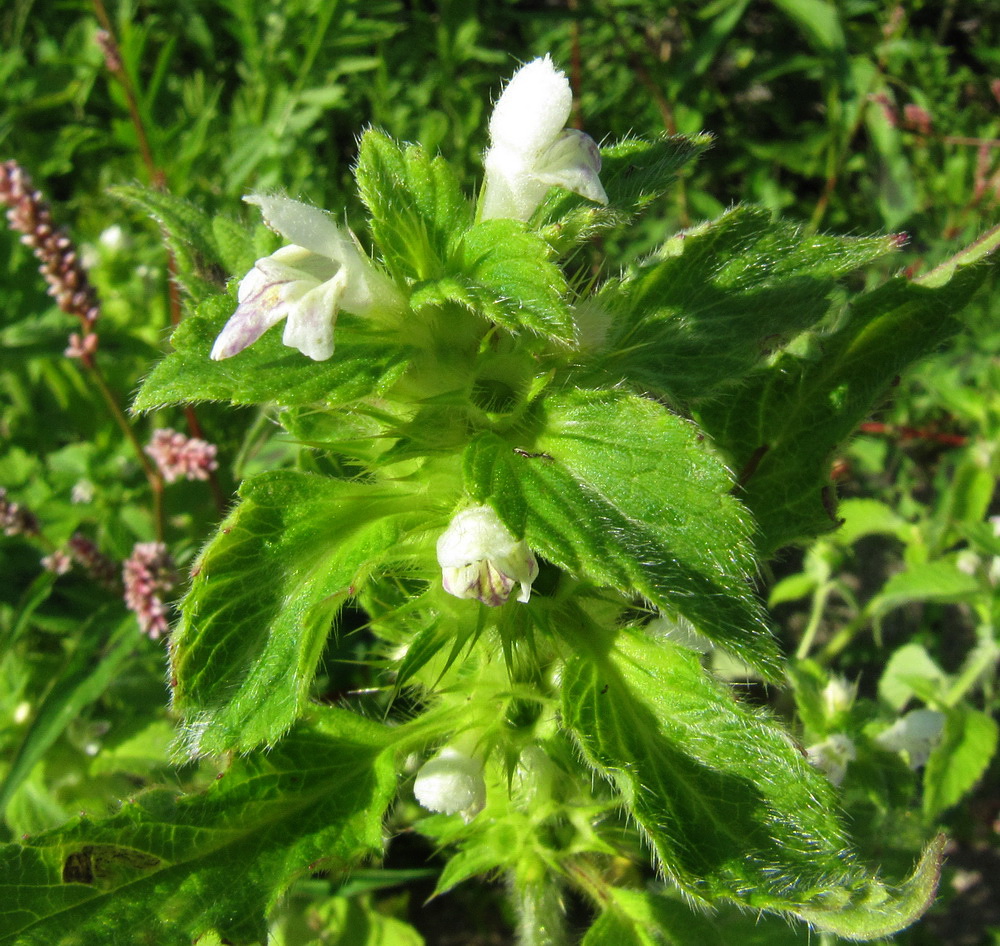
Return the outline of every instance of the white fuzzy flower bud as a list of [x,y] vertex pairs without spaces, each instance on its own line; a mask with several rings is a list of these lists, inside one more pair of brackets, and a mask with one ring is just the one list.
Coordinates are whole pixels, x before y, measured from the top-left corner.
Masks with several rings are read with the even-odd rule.
[[435,757],[424,764],[417,773],[414,785],[414,794],[418,802],[429,810],[446,814],[460,814],[467,823],[484,808],[486,799],[486,788],[482,761],[453,748],[446,747]]
[[474,598],[493,608],[505,603],[516,583],[520,583],[519,601],[526,602],[530,599],[531,585],[538,573],[537,561],[525,542],[514,538],[491,507],[484,505],[465,509],[457,514],[437,541],[437,558],[442,570],[442,582],[446,591],[459,598]]
[[931,752],[940,740],[944,730],[945,718],[944,714],[933,710],[922,709],[912,711],[900,718],[890,727],[875,738],[875,742],[883,748],[892,752],[906,752],[909,766],[915,770],[926,764]]
[[826,717],[831,719],[849,710],[855,699],[858,685],[847,683],[843,678],[832,676],[821,693]]
[[597,144],[583,132],[565,127],[572,107],[572,91],[564,74],[556,68],[548,55],[528,63],[515,73],[498,100],[490,121],[491,146],[485,157],[486,183],[481,215],[482,219],[509,218],[527,221],[541,202],[550,186],[559,186],[599,203],[607,203],[607,197],[599,178],[601,160]]

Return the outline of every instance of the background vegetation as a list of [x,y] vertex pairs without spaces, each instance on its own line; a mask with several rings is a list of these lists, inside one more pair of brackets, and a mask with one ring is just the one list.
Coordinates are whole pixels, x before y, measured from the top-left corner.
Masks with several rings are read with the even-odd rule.
[[[212,214],[252,221],[239,197],[253,189],[275,189],[352,215],[357,134],[367,124],[449,155],[472,193],[480,181],[485,122],[500,80],[516,63],[548,51],[572,75],[582,126],[598,140],[638,134],[711,132],[716,144],[618,251],[636,257],[671,233],[748,200],[821,232],[907,234],[902,250],[866,277],[874,282],[901,268],[924,273],[998,221],[1000,205],[1000,16],[991,3],[790,0],[490,2],[371,0],[183,0],[117,3],[11,0],[0,11],[0,160],[14,159],[29,172],[75,240],[101,300],[99,376],[63,353],[75,324],[47,297],[32,254],[12,231],[0,230],[0,382],[3,398],[0,486],[39,522],[38,534],[9,535],[0,545],[0,798],[5,809],[2,841],[46,829],[82,811],[99,814],[151,784],[197,789],[216,774],[209,766],[171,767],[162,639],[143,638],[112,581],[103,584],[78,565],[59,577],[38,563],[79,532],[117,564],[139,543],[165,539],[182,573],[245,475],[268,466],[314,462],[275,433],[265,412],[210,407],[115,421],[107,397],[123,408],[165,346],[170,325],[183,315],[184,287],[173,280],[174,252],[126,186],[152,183]],[[866,423],[831,471],[846,525],[808,547],[785,549],[766,566],[763,587],[793,666],[796,701],[749,687],[751,696],[797,718],[803,737],[824,735],[809,717],[811,684],[829,670],[858,685],[861,698],[895,708],[968,704],[968,725],[947,735],[953,750],[920,773],[904,766],[844,781],[844,803],[863,853],[901,875],[936,825],[952,838],[938,902],[921,925],[895,938],[902,944],[1000,943],[1000,805],[994,715],[1000,543],[995,485],[1000,461],[1000,319],[989,285],[964,314],[966,332],[898,384],[894,398]],[[411,922],[428,943],[507,943],[503,900],[464,887],[424,906],[440,867],[429,841],[407,832],[391,842],[385,872],[352,874],[346,898],[328,900],[334,881],[319,876],[296,886],[274,930],[280,942],[324,942],[366,942],[351,924],[379,920],[386,943],[420,942],[396,922]],[[142,448],[164,426],[202,437],[218,447],[218,468],[208,481],[164,483],[144,469]],[[371,682],[349,662],[359,637],[343,632],[323,661],[325,698]],[[742,929],[733,942],[805,941],[781,923]],[[922,813],[900,823],[889,815],[908,796]]]

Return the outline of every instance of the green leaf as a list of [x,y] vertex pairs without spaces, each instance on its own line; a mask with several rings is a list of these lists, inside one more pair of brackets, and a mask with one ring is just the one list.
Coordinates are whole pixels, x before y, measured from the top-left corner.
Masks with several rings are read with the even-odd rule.
[[361,196],[371,214],[371,231],[389,269],[395,276],[415,280],[437,279],[444,275],[456,239],[472,221],[472,208],[461,193],[457,180],[448,164],[440,157],[431,158],[418,146],[412,145],[402,148],[381,132],[369,128],[361,138],[356,176]]
[[251,270],[259,254],[253,238],[244,224],[239,223],[227,217],[219,216],[212,219],[212,231],[219,258],[226,272],[237,275],[247,273]]
[[310,941],[309,946],[425,946],[425,941],[418,931],[407,923],[381,912],[380,904],[372,902],[372,898],[339,896],[311,908],[309,912],[311,929],[323,929],[322,938]]
[[942,669],[930,656],[923,646],[915,643],[911,643],[901,647],[895,651],[886,666],[878,685],[879,696],[896,712],[901,712],[913,696],[917,695],[924,699],[938,692],[947,681],[947,677]]
[[696,416],[741,472],[745,498],[761,529],[760,548],[765,555],[788,543],[828,531],[838,525],[828,471],[833,452],[870,411],[901,371],[933,350],[960,327],[955,317],[985,277],[986,268],[966,266],[965,261],[979,258],[963,250],[962,260],[934,271],[935,288],[899,277],[856,299],[845,325],[839,331],[820,339],[817,347],[802,354],[785,353],[751,376],[738,391],[728,392],[699,407]]
[[399,535],[399,516],[409,510],[413,498],[399,489],[387,489],[288,471],[263,474],[243,483],[240,503],[196,562],[192,586],[183,603],[181,621],[171,640],[171,667],[174,707],[184,717],[186,749],[194,755],[247,750],[277,741],[303,710],[325,640],[342,605],[355,594],[373,568],[385,560]]
[[541,220],[540,234],[557,254],[564,254],[574,247],[606,230],[622,226],[636,215],[640,214],[671,187],[681,169],[710,147],[713,139],[708,133],[694,136],[664,136],[652,141],[635,138],[627,138],[601,149],[602,167],[600,177],[608,197],[608,206],[600,206],[564,190],[553,189],[537,213],[536,218]]
[[611,206],[631,214],[639,212],[666,192],[674,182],[680,169],[698,158],[712,145],[713,137],[707,133],[691,136],[682,135],[664,136],[653,141],[631,138],[627,138],[601,149],[602,166],[601,178]]
[[864,871],[847,845],[831,787],[782,730],[764,716],[740,705],[684,648],[622,632],[610,647],[588,626],[569,633],[578,653],[565,665],[561,714],[589,764],[615,784],[631,817],[640,825],[662,869],[692,898],[709,903],[718,898],[796,916],[847,938],[868,939],[890,934],[915,920],[930,905],[941,851],[934,847],[913,879],[893,888]]
[[211,929],[233,946],[263,943],[267,936],[266,915],[294,879],[319,869],[343,871],[362,858],[382,851],[382,817],[393,793],[395,780],[386,729],[339,709],[314,710],[310,727],[300,727],[274,749],[239,760],[203,793],[179,797],[168,790],[152,790],[126,802],[118,814],[104,820],[77,819],[65,826],[0,849],[0,893],[6,908],[0,916],[0,942],[29,946],[113,946],[124,941],[152,946],[186,946]]
[[838,279],[894,249],[892,237],[850,238],[806,234],[801,228],[771,221],[767,210],[741,205],[712,222],[675,237],[652,260],[621,280],[609,281],[598,299],[615,317],[601,367],[615,378],[624,377],[647,389],[679,400],[702,399],[744,376],[770,352],[782,346],[792,335],[816,323],[825,313]]
[[439,877],[434,892],[435,897],[445,893],[466,880],[478,876],[486,876],[515,865],[524,841],[514,826],[499,820],[484,828],[480,835],[450,856]]
[[548,244],[519,221],[499,219],[480,222],[465,233],[444,277],[417,285],[411,297],[412,308],[454,302],[514,333],[526,330],[567,343],[574,342],[575,330],[571,314],[564,298],[566,287],[562,272],[550,258],[551,254]]
[[685,946],[696,943],[700,946],[725,946],[725,942],[714,928],[712,920],[695,912],[686,905],[651,891],[643,891],[612,887],[607,890],[609,898],[604,910],[585,935],[581,946]]
[[837,6],[826,0],[773,0],[774,4],[798,25],[803,34],[817,50],[824,53],[846,55],[846,41]]
[[171,339],[174,351],[157,364],[141,386],[131,409],[139,413],[174,404],[219,401],[240,405],[274,403],[283,406],[315,404],[343,405],[386,390],[405,367],[406,354],[398,345],[367,329],[363,321],[341,312],[337,332],[337,350],[331,359],[318,363],[281,343],[281,327],[274,327],[250,347],[228,359],[214,362],[208,357],[215,339],[237,306],[234,296],[228,294],[209,297],[177,327]]
[[[903,134],[896,121],[891,121],[882,108],[873,104],[864,110],[864,121],[868,138],[878,157],[878,206],[882,219],[887,227],[894,228],[904,225],[919,205],[918,187],[908,153],[911,149],[903,142]],[[873,87],[869,94],[872,100],[878,101],[877,96],[890,96],[888,86]]]
[[9,799],[39,760],[64,731],[68,724],[78,717],[82,711],[100,697],[136,649],[138,632],[132,615],[120,622],[109,640],[107,617],[103,612],[79,628],[75,646],[65,665],[53,678],[22,741],[15,751],[6,775],[0,787],[0,811],[4,810]]
[[833,537],[838,544],[849,545],[866,536],[877,534],[894,536],[905,542],[911,530],[910,524],[896,512],[884,503],[874,499],[862,498],[852,498],[841,503],[838,512],[844,522]]
[[997,750],[998,738],[998,724],[990,715],[961,703],[948,712],[942,740],[931,753],[924,776],[923,787],[923,809],[928,820],[936,819],[942,812],[959,802],[987,770]]
[[750,585],[755,566],[750,539],[751,524],[739,502],[729,495],[731,481],[727,470],[701,440],[696,427],[651,400],[620,392],[579,391],[551,397],[544,402],[544,431],[527,450],[517,450],[491,434],[474,441],[466,455],[466,487],[477,500],[491,503],[513,533],[525,536],[533,549],[571,574],[645,598],[668,613],[681,613],[707,636],[765,674],[777,673],[778,654]]
[[917,601],[930,601],[947,603],[964,601],[979,592],[979,585],[976,577],[960,570],[957,566],[956,559],[952,557],[914,565],[892,576],[868,605],[869,613],[880,616],[895,608]]

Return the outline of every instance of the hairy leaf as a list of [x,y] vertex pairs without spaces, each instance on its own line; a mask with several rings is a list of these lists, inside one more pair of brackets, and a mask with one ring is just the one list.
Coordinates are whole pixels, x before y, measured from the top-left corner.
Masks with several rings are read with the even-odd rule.
[[422,306],[454,302],[514,333],[526,330],[564,342],[572,342],[575,336],[572,318],[564,299],[565,281],[561,271],[551,260],[550,248],[539,236],[527,230],[524,224],[514,220],[499,219],[480,222],[466,232],[452,259],[447,276],[416,286],[410,304],[416,309]]
[[183,603],[182,620],[171,641],[171,668],[174,708],[184,716],[187,750],[194,755],[249,749],[278,740],[304,708],[317,663],[337,613],[377,564],[386,558],[398,536],[400,515],[409,508],[409,498],[401,492],[288,471],[263,474],[243,484],[241,502],[197,561],[192,586]]
[[695,912],[687,906],[655,892],[612,887],[608,889],[608,900],[602,913],[590,928],[580,946],[686,946],[696,942],[701,946],[725,946],[725,942],[715,929],[712,920]]
[[863,869],[848,847],[830,785],[782,730],[767,718],[743,706],[705,671],[692,653],[669,643],[622,632],[610,647],[586,627],[565,631],[579,653],[568,662],[564,675],[562,718],[591,765],[617,785],[627,809],[643,830],[662,869],[689,895],[707,903],[719,898],[798,916],[848,938],[866,939],[889,934],[911,923],[929,904],[936,881],[939,851],[931,853],[917,875],[900,887],[890,887]]
[[695,136],[667,136],[651,141],[635,138],[627,138],[601,148],[602,167],[600,177],[608,197],[608,206],[599,206],[567,191],[553,189],[535,215],[543,222],[539,232],[557,253],[563,254],[582,242],[604,231],[624,225],[635,215],[640,214],[670,188],[681,168],[695,159],[711,145],[712,136],[703,134]]
[[135,412],[154,410],[164,406],[205,401],[221,401],[239,405],[273,403],[283,406],[314,404],[342,405],[384,390],[397,378],[405,364],[405,350],[365,328],[364,322],[344,313],[340,313],[335,356],[319,363],[282,344],[280,325],[270,330],[254,344],[233,357],[215,362],[208,357],[215,339],[236,307],[236,300],[229,294],[209,297],[178,326],[170,340],[175,350],[158,363],[142,384],[132,407]]
[[545,431],[528,450],[518,449],[489,434],[472,443],[466,458],[467,487],[478,500],[490,502],[516,535],[524,534],[534,550],[574,575],[642,597],[668,612],[683,614],[709,637],[767,675],[777,672],[778,654],[750,585],[754,567],[749,520],[742,506],[729,495],[730,474],[700,439],[696,427],[650,400],[620,392],[579,391],[550,398],[544,403]]
[[828,470],[833,451],[868,413],[901,371],[933,350],[960,327],[955,317],[987,274],[985,268],[967,266],[992,250],[1000,238],[1000,227],[989,241],[965,252],[915,282],[899,277],[856,299],[846,324],[838,331],[819,340],[819,347],[804,354],[786,352],[750,377],[744,386],[698,408],[698,419],[730,457],[744,483],[744,496],[762,531],[760,546],[765,555],[792,541],[829,531],[837,522]]
[[226,276],[220,266],[222,258],[217,244],[212,218],[197,206],[164,190],[134,186],[120,186],[111,190],[112,194],[147,214],[159,225],[175,261],[177,278],[194,299],[200,299],[217,291]]
[[382,851],[382,816],[392,796],[395,781],[384,728],[341,710],[314,710],[311,725],[298,728],[275,749],[240,759],[203,793],[181,796],[167,790],[152,790],[126,802],[118,813],[102,821],[81,817],[64,826],[0,849],[0,892],[5,907],[0,916],[0,942],[29,946],[115,946],[123,942],[153,946],[186,946],[211,929],[233,946],[263,943],[267,937],[266,915],[294,879],[320,869],[344,872],[359,859]]
[[654,258],[624,279],[609,281],[598,301],[612,312],[613,322],[601,368],[614,376],[624,378],[655,392],[683,400],[707,398],[746,374],[771,351],[781,347],[794,334],[816,323],[826,312],[837,279],[893,249],[893,237],[849,238],[809,235],[791,224],[772,223],[768,211],[741,205],[716,220],[675,237]]
[[381,132],[369,129],[362,137],[356,174],[361,195],[371,214],[372,235],[383,254],[387,267],[396,275],[416,280],[437,279],[447,272],[447,263],[457,238],[472,221],[472,208],[460,192],[457,180],[448,164],[440,157],[430,158],[420,147],[412,145],[402,148]]

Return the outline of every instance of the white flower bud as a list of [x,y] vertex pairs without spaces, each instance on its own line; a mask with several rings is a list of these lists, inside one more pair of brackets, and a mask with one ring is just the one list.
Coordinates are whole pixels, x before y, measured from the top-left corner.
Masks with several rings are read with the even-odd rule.
[[596,143],[583,132],[565,127],[572,107],[572,91],[564,74],[556,68],[548,55],[528,63],[516,72],[498,100],[490,121],[491,146],[485,157],[486,182],[481,219],[509,218],[527,221],[544,198],[550,186],[559,186],[599,203],[607,203],[607,197],[598,177],[602,161]]
[[926,764],[931,752],[940,740],[944,730],[945,718],[943,713],[927,709],[913,710],[900,718],[890,727],[876,737],[874,741],[883,748],[892,752],[906,752],[909,766],[915,770]]
[[486,799],[486,788],[482,761],[453,748],[446,747],[435,757],[424,764],[417,773],[414,785],[414,794],[418,802],[429,810],[446,814],[460,814],[467,823],[484,808]]
[[526,602],[530,599],[531,585],[538,573],[537,561],[525,542],[514,538],[491,507],[484,505],[465,509],[457,514],[437,541],[437,558],[442,570],[442,582],[446,591],[459,598],[474,598],[493,608],[506,602],[515,584],[520,583],[519,601]]
[[828,719],[835,717],[847,711],[855,700],[857,689],[857,684],[848,684],[843,678],[832,676],[822,692],[822,697],[825,714]]
[[549,800],[552,794],[552,788],[556,773],[556,766],[545,751],[539,745],[529,745],[522,750],[519,758],[517,771],[520,778],[521,788],[528,803],[536,804]]
[[854,743],[848,736],[839,733],[830,735],[827,739],[806,749],[808,760],[827,774],[830,781],[835,785],[840,785],[845,775],[848,763],[856,758],[856,751]]

